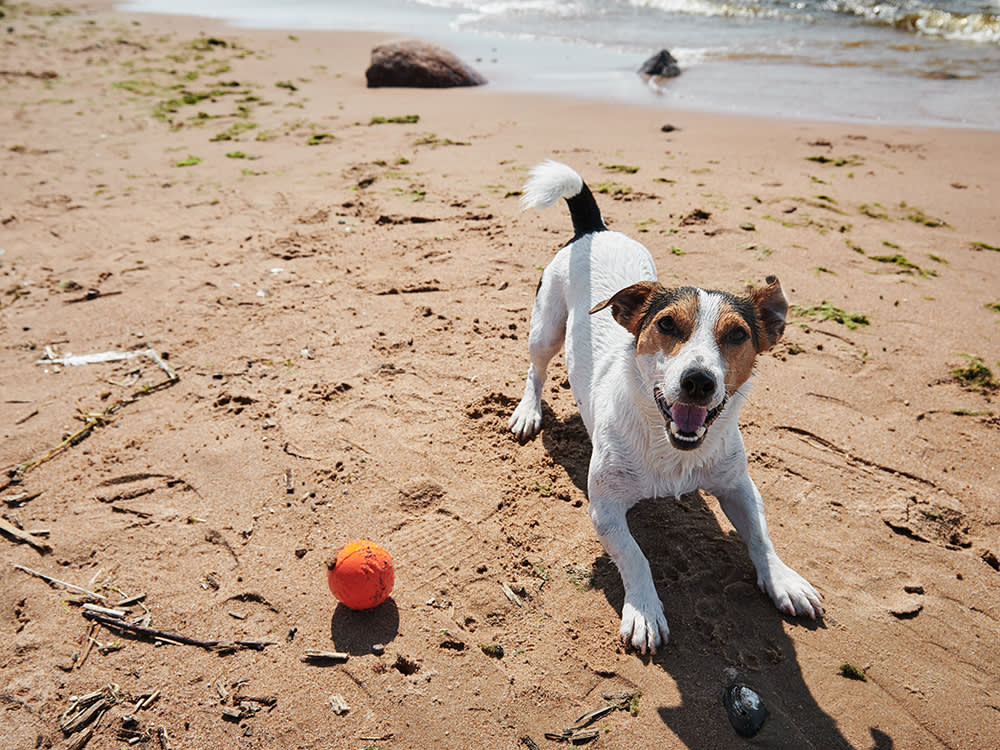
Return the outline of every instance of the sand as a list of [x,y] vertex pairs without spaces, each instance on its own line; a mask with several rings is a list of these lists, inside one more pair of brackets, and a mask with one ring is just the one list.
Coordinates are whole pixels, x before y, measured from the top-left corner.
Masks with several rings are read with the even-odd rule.
[[[977,356],[996,373],[1000,338],[1000,214],[995,197],[1000,133],[744,119],[469,90],[365,90],[363,74],[376,34],[245,32],[194,19],[133,16],[77,1],[5,7],[0,107],[0,467],[0,513],[50,546],[48,553],[0,535],[0,734],[10,748],[66,747],[59,720],[76,696],[118,685],[86,746],[200,748],[510,748],[559,746],[545,738],[611,698],[633,707],[598,718],[596,748],[984,748],[1000,746],[998,392],[962,384],[952,373]],[[552,156],[573,165],[595,189],[608,223],[649,245],[665,282],[736,290],[776,273],[796,307],[783,343],[759,360],[754,395],[743,411],[744,437],[778,552],[823,592],[828,612],[820,623],[781,616],[759,590],[745,549],[709,495],[644,501],[629,517],[664,602],[672,641],[652,659],[628,652],[616,641],[623,589],[585,514],[589,443],[558,358],[551,370],[542,435],[522,446],[505,431],[527,367],[528,314],[540,269],[572,234],[566,209],[521,214],[516,195],[533,163]],[[327,591],[325,561],[354,537],[378,540],[396,559],[396,587],[391,600],[366,614],[347,611]],[[18,564],[102,594],[109,605],[144,592],[129,619],[149,612],[148,627],[203,640],[274,642],[262,649],[222,652],[92,628],[76,595],[14,568]],[[735,679],[761,693],[771,716],[751,742],[736,736],[722,708],[722,690]],[[69,367],[45,359],[148,348],[161,355]],[[301,661],[307,649],[348,652],[347,663],[322,666]],[[821,307],[864,319],[818,319]],[[843,664],[864,671],[866,682],[842,676]]]

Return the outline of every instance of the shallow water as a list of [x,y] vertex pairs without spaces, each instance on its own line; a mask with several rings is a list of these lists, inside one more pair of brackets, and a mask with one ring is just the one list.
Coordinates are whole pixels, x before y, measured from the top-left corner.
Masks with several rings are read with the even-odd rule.
[[[480,70],[497,89],[573,95],[683,109],[799,118],[1000,129],[1000,0],[895,0],[886,3],[873,0],[498,0],[373,0],[363,3],[328,0],[216,0],[209,10],[192,0],[134,0],[122,6],[129,10],[205,15],[256,28],[368,30],[415,35],[443,43]],[[635,73],[642,61],[662,48],[668,48],[683,68],[683,75],[652,87]]]

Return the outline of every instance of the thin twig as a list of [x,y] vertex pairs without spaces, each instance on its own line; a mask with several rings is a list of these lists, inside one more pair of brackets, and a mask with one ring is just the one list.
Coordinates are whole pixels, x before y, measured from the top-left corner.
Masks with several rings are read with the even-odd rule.
[[105,596],[75,585],[55,578],[34,570],[21,565],[15,564],[13,567],[24,572],[37,577],[51,584],[56,584],[64,587],[103,601],[107,600]]
[[96,634],[98,627],[98,623],[92,623],[89,628],[86,646],[82,655],[79,660],[75,663],[74,668],[76,669],[80,669],[86,661],[91,651],[95,641],[94,636]]
[[66,300],[65,301],[66,304],[85,302],[104,297],[122,294],[122,291],[101,292],[96,289],[89,289],[84,295]]
[[35,409],[29,414],[15,421],[15,425],[19,425],[23,424],[32,418],[40,413],[38,409]]
[[286,442],[283,446],[284,452],[292,456],[308,460],[319,460],[317,457],[305,454],[300,451],[290,443]]
[[194,646],[212,650],[232,650],[238,648],[261,650],[270,645],[275,645],[275,642],[242,640],[236,641],[229,641],[217,640],[207,641],[133,624],[116,618],[108,617],[92,611],[82,611],[82,615],[86,618],[97,622],[109,628],[115,628],[140,635],[169,641],[177,644]]
[[340,439],[344,442],[368,455],[372,455],[371,452],[366,449],[362,446],[354,442],[349,439],[338,433],[334,433],[336,437]]
[[[39,360],[39,363],[52,364],[62,364],[68,366],[120,359],[128,359],[139,356],[146,356],[152,359],[160,369],[166,373],[167,378],[159,383],[139,389],[108,407],[103,412],[96,414],[83,415],[84,426],[64,439],[57,445],[42,456],[25,462],[8,471],[8,480],[0,485],[0,490],[20,482],[28,471],[50,460],[66,449],[85,439],[93,430],[109,423],[112,416],[118,411],[142,397],[174,385],[179,381],[179,377],[154,349],[141,350],[143,351],[125,353],[109,352],[99,355],[85,355],[56,359],[50,358]],[[116,355],[115,357],[99,358],[106,355]]]

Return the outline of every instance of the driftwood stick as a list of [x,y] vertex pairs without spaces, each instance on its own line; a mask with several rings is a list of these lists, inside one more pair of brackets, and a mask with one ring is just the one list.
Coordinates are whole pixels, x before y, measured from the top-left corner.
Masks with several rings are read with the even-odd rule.
[[93,611],[85,610],[81,613],[85,618],[98,622],[106,627],[119,629],[139,635],[166,640],[179,644],[199,647],[211,650],[229,650],[239,648],[262,650],[269,645],[275,645],[275,642],[259,641],[233,641],[213,640],[209,641],[197,639],[182,635],[133,624],[113,617],[109,617]]
[[84,594],[102,601],[106,601],[106,597],[100,594],[61,580],[55,578],[26,567],[15,563],[14,568],[39,578],[51,584],[60,585],[71,590]]
[[346,662],[349,658],[349,654],[342,652],[323,651],[317,650],[307,649],[301,659],[302,662],[323,663],[341,663]]
[[127,616],[128,612],[122,609],[113,609],[99,606],[88,603],[84,603],[82,606],[84,610],[98,613],[109,617],[121,619]]
[[19,542],[28,544],[34,548],[40,553],[45,554],[52,551],[52,547],[44,540],[20,529],[5,519],[0,516],[0,531]]
[[14,507],[19,507],[24,505],[28,502],[40,496],[43,492],[28,493],[28,491],[0,498],[6,505]]

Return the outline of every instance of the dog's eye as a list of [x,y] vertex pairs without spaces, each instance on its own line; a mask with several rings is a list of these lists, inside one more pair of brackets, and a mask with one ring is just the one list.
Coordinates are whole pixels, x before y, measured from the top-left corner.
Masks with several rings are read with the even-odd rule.
[[657,327],[664,335],[674,336],[678,335],[678,330],[675,322],[671,316],[666,315],[659,318],[656,322]]
[[739,345],[745,342],[749,339],[749,333],[743,328],[735,328],[726,334],[724,338],[725,342],[732,345]]

